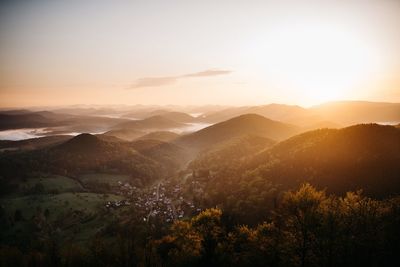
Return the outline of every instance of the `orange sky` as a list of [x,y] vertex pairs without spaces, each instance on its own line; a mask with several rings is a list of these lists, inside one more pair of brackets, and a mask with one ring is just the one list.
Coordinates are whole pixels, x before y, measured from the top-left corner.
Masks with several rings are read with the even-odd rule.
[[303,1],[211,1],[1,1],[0,6],[0,107],[84,104],[204,104],[244,105],[276,102],[309,106],[331,100],[352,99],[393,102],[400,102],[400,1],[392,0]]

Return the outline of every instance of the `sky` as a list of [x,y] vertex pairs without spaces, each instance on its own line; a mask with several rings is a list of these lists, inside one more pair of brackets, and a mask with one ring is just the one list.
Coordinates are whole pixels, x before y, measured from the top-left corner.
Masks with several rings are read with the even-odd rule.
[[400,0],[387,0],[251,1],[225,0],[179,1],[161,1],[51,0],[20,0],[4,1],[0,2],[0,107],[17,107],[85,104],[157,104],[197,105],[208,104],[231,105],[256,105],[272,103],[282,103],[309,106],[329,101],[342,100],[358,100],[400,102]]

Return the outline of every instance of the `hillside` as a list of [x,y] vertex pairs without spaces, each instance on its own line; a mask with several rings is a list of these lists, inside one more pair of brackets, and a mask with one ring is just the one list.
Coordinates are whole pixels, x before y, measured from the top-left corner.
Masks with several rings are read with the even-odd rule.
[[326,188],[331,192],[343,193],[349,190],[363,189],[367,193],[374,195],[382,195],[396,194],[400,192],[400,164],[400,131],[393,126],[382,126],[374,124],[352,126],[338,130],[330,129],[325,129],[313,131],[298,135],[278,144],[269,150],[253,159],[247,168],[255,170],[260,175],[271,181],[290,187],[308,181],[321,188]]
[[[242,161],[235,159],[229,165],[230,153],[237,153],[228,147],[225,154],[224,149],[202,153],[190,165],[195,172],[199,171],[200,176],[189,179],[187,183],[188,189],[192,183],[198,184],[196,198],[201,198],[210,206],[219,206],[239,221],[245,223],[251,223],[265,219],[262,214],[269,209],[274,209],[282,196],[282,192],[286,190],[292,190],[307,182],[329,194],[335,194],[342,196],[347,192],[362,189],[364,194],[370,197],[384,198],[398,195],[400,191],[400,130],[394,127],[370,124],[353,126],[341,129],[323,129],[311,131],[294,136],[271,147],[244,157]],[[246,145],[236,147],[237,151],[246,151]]]
[[201,153],[190,163],[189,168],[194,170],[199,169],[209,169],[215,171],[225,168],[228,168],[234,165],[240,164],[249,157],[251,157],[260,152],[272,146],[276,142],[270,139],[252,135],[244,135],[235,137],[211,147],[207,150]]
[[0,114],[0,130],[14,129],[25,128],[38,128],[50,126],[52,126],[56,123],[51,119],[47,118],[41,114],[33,113],[28,112],[30,113],[6,114],[4,113]]
[[114,126],[129,121],[126,119],[112,118],[97,116],[75,115],[45,111],[13,110],[0,112],[0,130],[31,128],[42,128],[46,127],[45,135],[59,135],[72,133],[91,132],[103,132],[109,130]]
[[123,115],[122,117],[127,118],[138,120],[141,120],[150,117],[154,116],[161,115],[164,113],[172,112],[171,111],[170,109],[161,107],[153,106],[145,107],[147,106],[143,106],[140,108],[135,108],[131,110],[124,114]]
[[53,135],[55,136],[51,136],[35,138],[27,139],[18,141],[0,140],[0,149],[7,150],[30,150],[42,148],[53,145],[59,144],[68,140],[72,138],[72,136],[64,135]]
[[139,140],[156,140],[160,141],[169,142],[174,140],[178,138],[181,135],[168,131],[155,131],[157,132],[152,132],[144,135],[136,139]]
[[133,118],[137,119],[140,118],[144,119],[149,118],[156,116],[161,116],[167,119],[177,122],[184,123],[192,122],[196,119],[195,118],[188,114],[183,112],[164,110],[154,110],[156,111],[148,112],[134,112],[126,114],[122,117],[129,118]]
[[270,119],[292,124],[304,127],[310,127],[315,124],[319,123],[324,120],[318,113],[313,110],[308,109],[298,106],[293,105],[275,104],[269,104],[267,105],[263,105],[257,106],[229,108],[219,111],[213,113],[205,114],[202,118],[203,121],[212,122],[220,122],[238,116],[245,114],[255,114],[260,115],[266,117]]
[[158,131],[173,129],[178,128],[185,126],[185,124],[174,121],[159,115],[154,116],[141,120],[133,120],[115,125],[112,129],[106,132],[105,135],[114,136],[125,140],[130,141],[134,140],[151,132]]
[[141,139],[130,143],[130,147],[131,147],[143,155],[156,161],[168,167],[169,170],[173,170],[175,171],[181,169],[183,165],[187,163],[187,155],[186,151],[182,148],[174,144],[157,140],[151,139]]
[[224,108],[220,110],[215,111],[213,110],[202,115],[199,119],[204,122],[211,123],[217,123],[225,121],[233,118],[247,113],[246,111],[250,108],[246,106],[244,107],[230,107]]
[[159,114],[161,116],[170,120],[182,123],[184,123],[192,122],[196,119],[190,115],[183,112],[179,112],[171,111],[170,112],[166,112]]
[[154,116],[141,120],[135,120],[122,123],[115,126],[114,129],[129,129],[140,130],[157,129],[161,130],[162,129],[168,129],[182,127],[184,124],[171,120],[160,115],[156,115],[158,116]]
[[271,120],[259,115],[253,114],[246,114],[208,127],[196,132],[177,139],[177,143],[189,148],[196,150],[204,150],[211,146],[235,137],[248,134],[267,138],[275,140],[281,140],[289,137],[297,133],[300,130],[295,126]]
[[88,154],[93,154],[105,152],[114,144],[104,141],[93,135],[86,133],[78,135],[54,148],[57,151],[61,153],[67,153]]
[[132,141],[144,135],[146,135],[146,132],[141,131],[133,129],[127,128],[123,128],[125,129],[117,129],[108,131],[103,134],[105,136],[114,137],[119,138],[126,141]]
[[70,175],[74,176],[86,173],[95,172],[106,172],[124,174],[128,174],[133,177],[141,180],[146,183],[162,176],[170,166],[164,166],[155,160],[148,157],[138,152],[124,142],[108,141],[103,140],[93,135],[87,134],[81,134],[61,144],[50,147],[22,153],[6,155],[0,158],[1,176],[12,179],[19,179],[26,177],[34,176],[38,173],[47,173],[63,175]]

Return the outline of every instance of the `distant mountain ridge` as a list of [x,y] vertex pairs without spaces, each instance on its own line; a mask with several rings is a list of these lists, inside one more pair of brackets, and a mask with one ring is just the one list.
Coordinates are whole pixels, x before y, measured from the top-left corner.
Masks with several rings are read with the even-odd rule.
[[195,121],[194,117],[186,113],[182,112],[165,110],[158,110],[150,112],[147,113],[142,111],[140,112],[132,112],[124,115],[123,117],[127,118],[144,119],[150,118],[156,116],[161,116],[167,119],[177,122],[182,123],[186,123]]
[[271,120],[256,114],[245,114],[223,122],[215,124],[196,132],[180,137],[175,142],[184,146],[197,149],[205,149],[208,147],[235,137],[247,134],[259,136],[276,140],[280,140],[285,139],[299,132],[299,128],[295,126]]
[[114,136],[126,140],[131,141],[145,135],[145,134],[156,131],[164,130],[168,130],[178,128],[185,126],[185,124],[171,120],[160,115],[156,115],[142,120],[135,120],[122,123],[114,126],[112,130],[106,132],[105,135]]
[[365,101],[338,101],[336,102],[329,102],[307,108],[294,105],[276,104],[272,104],[256,106],[232,107],[205,114],[201,117],[201,120],[214,123],[220,122],[228,119],[248,113],[254,113],[275,120],[296,125],[308,129],[315,129],[322,124],[342,127],[343,126],[348,126],[359,123],[392,122],[396,123],[400,122],[400,103],[371,102]]
[[388,123],[393,124],[400,123],[400,103],[371,102],[363,101],[339,101],[335,102],[330,102],[312,107],[311,110],[329,120],[345,125],[350,125],[360,123]]
[[161,115],[155,115],[157,116],[152,116],[142,120],[137,120],[129,121],[119,124],[114,127],[114,129],[132,129],[136,130],[151,129],[168,129],[182,127],[184,124],[175,121],[164,117]]
[[178,138],[180,135],[176,133],[168,131],[158,131],[154,132],[151,132],[142,136],[141,136],[135,140],[156,140],[160,141],[169,142],[174,140]]

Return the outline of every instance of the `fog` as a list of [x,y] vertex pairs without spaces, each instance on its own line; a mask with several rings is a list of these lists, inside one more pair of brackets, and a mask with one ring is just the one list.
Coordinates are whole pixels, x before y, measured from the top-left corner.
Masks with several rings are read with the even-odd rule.
[[30,129],[16,129],[10,130],[0,131],[0,140],[10,140],[14,141],[27,139],[32,138],[42,137],[46,135],[49,131],[44,128],[32,128]]

